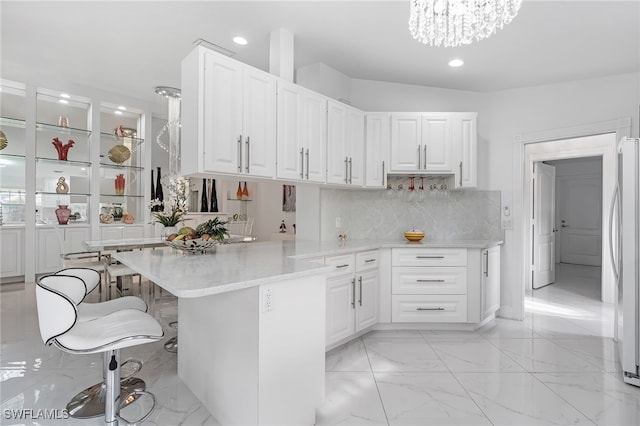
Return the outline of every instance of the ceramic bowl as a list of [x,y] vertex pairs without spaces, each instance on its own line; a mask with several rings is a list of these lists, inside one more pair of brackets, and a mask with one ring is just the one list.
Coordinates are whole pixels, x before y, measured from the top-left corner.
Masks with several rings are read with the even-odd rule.
[[217,243],[217,241],[213,239],[206,240],[198,239],[194,239],[190,240],[181,240],[165,241],[165,244],[171,247],[182,251],[188,253],[193,253],[204,252],[205,250],[213,248]]
[[408,231],[404,232],[404,237],[408,240],[412,242],[418,242],[422,240],[425,236],[425,233],[422,231],[417,229],[413,229]]

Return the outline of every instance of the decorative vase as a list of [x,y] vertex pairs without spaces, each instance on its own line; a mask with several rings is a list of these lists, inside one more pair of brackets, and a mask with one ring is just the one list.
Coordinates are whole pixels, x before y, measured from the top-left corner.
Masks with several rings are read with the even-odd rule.
[[161,167],[157,167],[156,194],[156,199],[162,204],[158,206],[158,211],[160,211],[164,210],[163,200],[163,190],[161,182]]
[[176,226],[166,226],[162,228],[161,233],[161,238],[163,239],[167,239],[168,236],[177,232],[178,231]]
[[238,187],[236,194],[236,198],[239,200],[243,199],[242,198],[242,191],[241,182],[239,182]]
[[70,127],[69,126],[69,121],[68,117],[64,116],[59,116],[58,121],[58,126],[66,128]]
[[68,223],[71,212],[67,205],[59,205],[55,212],[58,222],[61,225],[67,225]]
[[[151,170],[151,195],[150,193],[151,200],[155,200],[156,196],[156,193],[154,183],[154,170]],[[156,205],[151,208],[151,211],[157,211]]]
[[245,180],[244,185],[242,192],[242,199],[244,200],[248,200],[249,198],[249,194],[247,186],[247,182]]
[[64,177],[60,177],[57,184],[56,189],[56,193],[63,194],[65,194],[69,192],[69,187],[67,183],[66,184],[65,179]]
[[210,211],[213,212],[218,212],[217,194],[216,187],[216,183],[215,179],[212,179],[211,192],[211,200]]
[[1,130],[0,131],[0,150],[1,150],[5,149],[8,145],[8,140],[5,133]]
[[67,143],[63,144],[57,137],[54,137],[52,143],[56,149],[58,154],[58,160],[62,160],[66,161],[67,159],[69,149],[76,143],[73,140],[69,139]]
[[119,221],[122,219],[123,215],[123,209],[120,203],[115,203],[113,204],[112,213],[114,221]]
[[118,174],[115,179],[115,191],[116,195],[124,195],[125,189],[125,179],[124,174]]
[[208,207],[207,190],[207,186],[206,184],[207,180],[203,178],[202,181],[201,207],[200,210],[202,212],[208,212]]

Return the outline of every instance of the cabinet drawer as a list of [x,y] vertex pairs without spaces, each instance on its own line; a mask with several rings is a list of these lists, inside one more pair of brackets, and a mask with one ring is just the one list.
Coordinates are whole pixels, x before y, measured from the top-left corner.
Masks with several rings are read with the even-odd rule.
[[369,251],[356,253],[355,258],[355,267],[357,272],[364,270],[370,269],[374,269],[378,267],[378,250]]
[[467,322],[467,299],[466,295],[392,295],[392,322]]
[[329,274],[332,275],[351,273],[354,273],[355,269],[355,262],[353,254],[345,254],[347,255],[329,256],[325,256],[325,264],[334,266],[336,268]]
[[392,267],[392,294],[467,294],[467,267]]
[[398,249],[392,249],[392,266],[467,266],[467,249],[453,248],[400,248]]

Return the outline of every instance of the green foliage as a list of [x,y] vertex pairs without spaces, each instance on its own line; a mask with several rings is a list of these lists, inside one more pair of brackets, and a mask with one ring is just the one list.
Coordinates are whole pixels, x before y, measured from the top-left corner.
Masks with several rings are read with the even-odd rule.
[[218,220],[220,219],[216,217],[201,224],[196,227],[196,233],[199,237],[205,234],[209,234],[212,238],[219,241],[223,241],[225,236],[228,235],[228,231],[226,227],[227,222]]

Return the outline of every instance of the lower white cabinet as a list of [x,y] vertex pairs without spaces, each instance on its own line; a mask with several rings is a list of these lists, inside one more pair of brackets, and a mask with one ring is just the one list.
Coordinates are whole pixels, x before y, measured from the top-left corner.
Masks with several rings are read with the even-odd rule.
[[336,269],[329,276],[327,280],[326,305],[326,346],[331,345],[377,323],[378,319],[378,251],[374,250],[335,256],[326,256],[325,264],[334,265]]
[[75,253],[87,251],[82,242],[90,239],[90,227],[71,227],[63,228],[60,226],[44,227],[36,230],[37,247],[36,256],[36,274],[55,272],[63,267],[63,260],[61,256],[64,253]]
[[440,323],[467,322],[467,298],[466,294],[458,295],[448,295],[392,295],[392,317],[394,322],[435,322]]
[[101,239],[113,239],[136,238],[144,238],[144,226],[125,225],[123,226],[101,226],[100,231]]
[[496,246],[491,248],[482,250],[482,257],[483,265],[482,269],[481,286],[482,291],[481,296],[482,304],[481,313],[483,319],[493,316],[500,307],[500,247]]
[[19,277],[24,275],[24,228],[6,228],[0,230],[0,278]]

